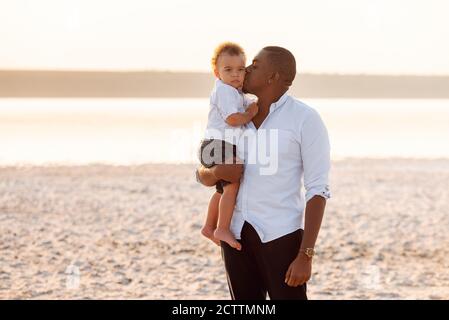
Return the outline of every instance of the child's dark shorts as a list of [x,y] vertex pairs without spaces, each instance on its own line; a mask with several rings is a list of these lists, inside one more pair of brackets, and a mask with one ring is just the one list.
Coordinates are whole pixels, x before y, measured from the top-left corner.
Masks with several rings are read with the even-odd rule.
[[[198,157],[202,165],[207,168],[213,167],[217,164],[235,164],[237,156],[237,146],[223,140],[215,139],[205,139],[201,141],[200,147],[198,151]],[[216,192],[223,194],[223,187],[231,183],[227,181],[223,180],[219,180],[216,185]]]

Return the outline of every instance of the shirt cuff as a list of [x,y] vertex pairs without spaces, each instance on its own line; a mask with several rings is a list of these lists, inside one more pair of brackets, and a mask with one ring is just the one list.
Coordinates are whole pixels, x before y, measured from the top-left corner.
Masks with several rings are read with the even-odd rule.
[[307,202],[313,197],[316,195],[323,197],[324,199],[328,199],[331,198],[331,193],[328,185],[327,185],[323,187],[316,187],[309,190],[307,190],[305,198],[306,202]]

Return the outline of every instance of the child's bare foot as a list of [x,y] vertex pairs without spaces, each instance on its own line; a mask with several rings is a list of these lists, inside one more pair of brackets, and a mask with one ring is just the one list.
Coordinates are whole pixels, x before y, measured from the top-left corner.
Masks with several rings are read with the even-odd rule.
[[221,240],[227,243],[232,247],[238,250],[241,250],[241,244],[236,240],[234,236],[229,229],[223,229],[217,228],[214,232],[214,237],[219,240]]
[[203,227],[201,231],[202,235],[214,242],[216,245],[220,246],[220,243],[218,239],[214,237],[214,230],[216,230],[212,227],[207,225]]

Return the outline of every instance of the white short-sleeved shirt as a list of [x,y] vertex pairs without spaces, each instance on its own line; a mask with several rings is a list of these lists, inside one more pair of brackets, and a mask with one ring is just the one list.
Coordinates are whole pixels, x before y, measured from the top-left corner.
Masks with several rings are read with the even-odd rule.
[[238,145],[238,140],[241,134],[242,130],[241,126],[237,127],[230,126],[226,122],[227,117],[234,113],[244,113],[246,108],[254,101],[240,91],[218,79],[215,84],[210,96],[210,106],[208,116],[208,121],[204,138],[211,139],[217,139],[224,140],[232,144]]

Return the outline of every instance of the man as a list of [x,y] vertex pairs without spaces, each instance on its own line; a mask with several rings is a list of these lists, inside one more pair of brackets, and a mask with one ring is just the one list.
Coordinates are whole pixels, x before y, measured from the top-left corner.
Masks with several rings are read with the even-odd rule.
[[[317,111],[286,94],[296,75],[296,64],[294,56],[285,48],[270,46],[261,50],[247,69],[243,90],[258,97],[259,113],[246,125],[246,130],[256,134],[263,130],[275,130],[278,135],[277,171],[270,175],[262,174],[263,163],[248,163],[246,153],[244,167],[238,164],[221,164],[210,168],[200,167],[197,172],[197,179],[206,186],[213,186],[219,179],[241,182],[230,228],[242,246],[242,250],[238,251],[221,241],[222,255],[224,260],[230,292],[233,299],[266,299],[266,293],[272,299],[307,299],[306,290],[306,283],[311,277],[314,248],[323,217],[326,201],[330,196],[328,181],[330,166],[330,148],[327,130]],[[251,145],[245,152],[252,152],[255,144]],[[301,191],[303,185],[305,189],[305,197]]]

